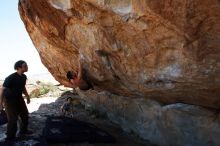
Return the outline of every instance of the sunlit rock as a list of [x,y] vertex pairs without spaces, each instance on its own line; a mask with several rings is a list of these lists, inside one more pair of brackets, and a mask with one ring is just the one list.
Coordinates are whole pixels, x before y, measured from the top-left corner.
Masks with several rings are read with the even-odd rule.
[[[19,4],[19,8],[21,16],[32,39],[41,57],[42,61],[55,78],[63,84],[68,85],[65,75],[68,70],[77,70],[77,61],[80,55],[84,57],[83,67],[87,70],[92,81],[95,85],[105,90],[122,95],[149,98],[165,103],[172,103],[181,102],[215,108],[220,108],[220,29],[220,6],[219,1],[194,1],[186,0],[180,1],[152,0],[148,1],[140,0],[78,0],[74,1],[66,0],[37,0],[22,0]],[[97,49],[106,52],[107,56],[101,56],[97,54]]]
[[[215,139],[219,132],[214,129],[218,129],[219,119],[210,117],[214,112],[205,108],[215,109],[220,109],[220,1],[214,0],[143,0],[60,0],[20,0],[19,5],[20,15],[33,42],[38,51],[42,61],[56,80],[69,87],[69,83],[66,77],[66,72],[70,70],[77,70],[79,57],[83,58],[82,64],[95,88],[102,91],[107,91],[127,98],[121,98],[122,102],[130,102],[134,99],[149,100],[155,101],[154,104],[146,104],[143,112],[153,116],[150,124],[146,123],[140,126],[135,132],[145,138],[155,142],[167,136],[160,144],[190,145],[190,143],[197,145],[219,145],[219,141]],[[140,111],[136,111],[135,108],[129,107],[130,112],[138,115]],[[156,120],[161,123],[149,127]],[[205,137],[207,131],[207,135],[213,132],[213,139],[209,136]],[[134,123],[139,117],[134,117],[133,121],[127,124]],[[177,139],[176,143],[169,142],[170,139]],[[165,135],[164,130],[174,129],[170,131]],[[150,111],[155,109],[146,106],[156,106],[155,111]],[[193,135],[197,135],[193,142]],[[204,114],[201,119],[199,114]],[[184,125],[184,121],[190,122]],[[116,111],[122,112],[120,108]],[[119,119],[123,115],[118,115]],[[170,107],[165,105],[174,105]],[[147,131],[141,131],[142,128]],[[160,116],[158,120],[156,116]],[[210,124],[211,128],[207,128]]]

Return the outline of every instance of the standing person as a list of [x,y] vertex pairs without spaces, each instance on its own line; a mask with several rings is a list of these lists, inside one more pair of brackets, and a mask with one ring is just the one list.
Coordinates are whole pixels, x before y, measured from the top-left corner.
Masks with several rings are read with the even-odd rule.
[[16,138],[17,126],[18,117],[20,117],[21,121],[19,123],[20,127],[19,132],[20,137],[26,133],[27,133],[28,121],[28,110],[22,95],[23,92],[27,99],[27,104],[31,103],[30,102],[30,97],[25,87],[27,78],[25,74],[23,73],[28,71],[28,67],[26,62],[22,60],[15,62],[14,68],[17,72],[13,73],[6,78],[3,84],[2,90],[0,96],[0,110],[4,109],[3,108],[3,97],[4,99],[4,105],[6,112],[8,120],[7,128],[7,132],[6,134],[7,136],[5,140],[13,140]]

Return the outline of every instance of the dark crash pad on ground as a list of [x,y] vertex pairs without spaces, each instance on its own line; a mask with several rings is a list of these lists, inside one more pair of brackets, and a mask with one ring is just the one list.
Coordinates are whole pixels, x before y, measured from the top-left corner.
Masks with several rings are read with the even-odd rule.
[[82,142],[95,143],[115,143],[115,138],[105,131],[104,131],[89,123],[83,122],[72,118],[62,117],[48,117],[46,121],[46,123],[45,127],[43,131],[43,136],[47,141],[49,143],[78,143]]
[[26,138],[13,141],[1,142],[0,141],[0,146],[48,146],[46,141],[42,138],[32,138],[28,137],[30,138]]

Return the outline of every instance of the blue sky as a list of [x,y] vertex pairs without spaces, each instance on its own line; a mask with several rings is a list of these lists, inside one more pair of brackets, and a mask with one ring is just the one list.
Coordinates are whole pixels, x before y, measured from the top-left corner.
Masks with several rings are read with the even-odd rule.
[[30,76],[37,74],[48,73],[48,71],[43,65],[40,60],[40,58],[37,52],[37,51],[33,45],[31,40],[26,31],[23,23],[21,19],[20,18],[18,10],[18,0],[5,0],[1,3],[0,8],[0,79],[4,78],[8,75],[14,72],[13,66],[16,61],[21,59],[26,61],[28,63],[29,69],[28,73],[25,73]]

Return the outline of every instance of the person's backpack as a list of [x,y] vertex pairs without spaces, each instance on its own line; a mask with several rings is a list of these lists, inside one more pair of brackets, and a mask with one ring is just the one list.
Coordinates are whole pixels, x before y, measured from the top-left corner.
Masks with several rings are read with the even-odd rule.
[[0,113],[0,125],[3,125],[7,123],[8,122],[6,112],[3,110],[1,110]]

